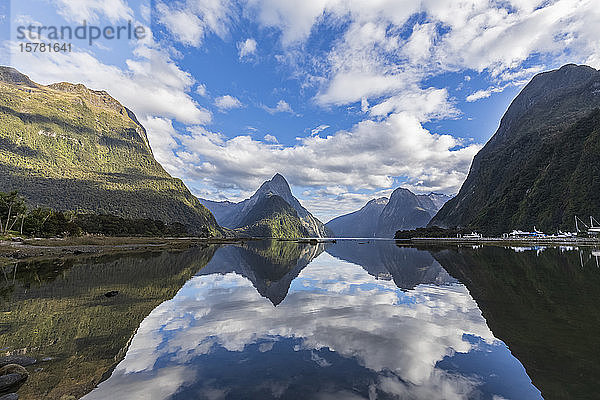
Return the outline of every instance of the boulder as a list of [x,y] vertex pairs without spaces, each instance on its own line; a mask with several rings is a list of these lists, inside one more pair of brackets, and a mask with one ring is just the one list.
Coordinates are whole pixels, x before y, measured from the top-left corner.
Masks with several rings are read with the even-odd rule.
[[35,358],[27,356],[21,355],[12,355],[8,356],[0,357],[0,367],[2,367],[9,364],[17,364],[21,366],[28,366],[36,363],[37,361]]
[[20,365],[16,364],[9,364],[0,368],[0,394],[4,394],[14,392],[16,392],[19,388],[27,379],[29,375],[28,371]]

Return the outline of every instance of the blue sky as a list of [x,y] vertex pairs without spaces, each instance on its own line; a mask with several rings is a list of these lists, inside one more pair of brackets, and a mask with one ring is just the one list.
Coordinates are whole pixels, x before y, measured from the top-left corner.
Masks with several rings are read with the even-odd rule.
[[[204,198],[240,200],[248,196],[265,180],[280,171],[305,206],[322,220],[358,209],[372,197],[387,195],[399,185],[423,194],[432,191],[455,194],[465,178],[473,156],[492,135],[511,100],[534,74],[571,62],[600,67],[600,45],[597,39],[600,13],[592,0],[516,0],[500,2],[479,0],[444,1],[348,0],[279,1],[275,0],[182,0],[169,2],[140,0],[34,0],[10,2],[1,20],[4,42],[3,63],[15,66],[36,81],[46,84],[58,81],[81,82],[94,89],[104,89],[134,111],[147,130],[155,156],[172,175],[182,178],[194,193]],[[18,25],[79,26],[84,20],[99,27],[125,25],[143,26],[148,35],[140,40],[97,40],[91,47],[86,40],[72,40],[73,52],[66,54],[21,53],[16,35]]]

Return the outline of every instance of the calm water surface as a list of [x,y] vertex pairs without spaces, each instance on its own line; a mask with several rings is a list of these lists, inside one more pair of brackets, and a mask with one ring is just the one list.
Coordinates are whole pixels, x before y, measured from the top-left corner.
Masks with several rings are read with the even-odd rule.
[[[122,318],[137,318],[118,302],[134,302],[128,309],[150,304],[147,299],[159,300],[160,291],[170,287],[174,295],[140,317],[129,339],[122,337],[119,351],[101,343],[112,339],[109,334],[96,337],[79,351],[86,357],[85,351],[100,346],[95,360],[115,357],[116,366],[105,362],[105,373],[88,384],[102,382],[82,398],[89,399],[511,399],[595,398],[599,343],[598,289],[600,270],[597,265],[598,252],[577,249],[511,248],[401,248],[391,241],[340,240],[335,244],[313,246],[289,242],[267,241],[192,250],[188,252],[115,260],[103,260],[102,268],[126,269],[128,264],[137,264],[143,288],[129,294],[126,289],[114,299],[102,300],[116,326],[123,324]],[[43,287],[49,287],[62,280],[73,281],[72,274],[90,263],[75,265]],[[172,279],[161,282],[159,268],[169,266]],[[62,392],[55,387],[45,391],[49,398],[59,398]],[[13,303],[25,300],[19,286],[13,292]],[[73,354],[56,355],[74,362]],[[149,265],[150,276],[143,276],[144,265]],[[88,301],[79,307],[97,308]],[[58,379],[56,386],[66,385],[66,379]],[[85,341],[85,332],[77,339]]]

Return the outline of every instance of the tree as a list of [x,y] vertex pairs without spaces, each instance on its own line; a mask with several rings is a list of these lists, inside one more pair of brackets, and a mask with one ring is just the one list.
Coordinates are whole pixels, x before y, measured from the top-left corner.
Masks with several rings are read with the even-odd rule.
[[23,231],[28,235],[41,236],[44,230],[44,226],[46,222],[52,215],[52,211],[48,208],[44,208],[38,207],[28,212],[24,220],[24,227]]
[[7,234],[15,225],[20,217],[21,221],[21,230],[27,209],[23,198],[19,196],[17,191],[12,191],[8,193],[0,192],[0,234]]

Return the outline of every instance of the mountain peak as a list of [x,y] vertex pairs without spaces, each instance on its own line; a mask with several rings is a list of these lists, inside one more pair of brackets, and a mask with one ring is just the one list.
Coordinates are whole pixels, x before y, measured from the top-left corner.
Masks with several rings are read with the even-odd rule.
[[[301,235],[323,237],[329,236],[329,232],[322,223],[306,210],[294,196],[286,179],[280,173],[276,173],[271,179],[264,182],[250,198],[238,203],[228,203],[204,201],[205,205],[212,211],[216,213],[217,220],[221,225],[232,229],[243,228],[256,219],[250,220],[246,218],[250,213],[260,215],[259,221],[269,220],[268,215],[273,216],[288,208],[294,212],[287,212],[288,216],[299,219],[301,223],[299,229],[307,231]],[[299,231],[284,231],[278,230],[268,233],[273,234],[277,233],[277,237],[282,237],[286,235],[297,236]],[[253,230],[253,234],[257,234],[257,230]],[[252,223],[253,228],[257,224]]]
[[[90,91],[82,85],[63,83],[57,85],[68,90],[60,91],[51,86],[37,84],[14,68],[0,66],[0,84],[2,91],[0,98],[0,115],[3,119],[2,142],[8,144],[8,152],[0,150],[0,191],[9,191],[17,188],[28,204],[61,211],[80,210],[91,213],[108,214],[129,219],[152,219],[185,225],[191,234],[218,234],[220,229],[210,212],[200,204],[180,180],[169,175],[152,155],[143,128],[122,104],[113,111],[110,105],[119,103],[103,91]],[[28,151],[11,151],[14,146]],[[104,105],[98,108],[92,100]]]
[[381,198],[377,198],[370,200],[367,204],[367,205],[371,204],[376,205],[386,205],[389,201],[390,200],[386,197],[379,197]]
[[285,178],[280,173],[276,173],[270,180],[265,183],[270,183],[270,186],[277,190],[283,190],[284,192],[291,191],[289,184]]
[[390,202],[393,201],[398,198],[416,197],[416,196],[413,192],[406,188],[398,187],[400,188],[395,189],[390,196]]
[[271,180],[265,181],[261,186],[257,192],[261,194],[266,194],[270,193],[278,195],[284,198],[288,203],[292,196],[291,189],[287,181],[281,174],[278,173],[273,176]]
[[271,181],[274,182],[285,182],[287,185],[287,180],[279,173],[277,173],[272,177]]
[[14,68],[5,66],[0,66],[0,81],[13,84],[23,84],[27,86],[34,87],[38,85],[31,81],[29,77],[23,74]]
[[434,214],[438,211],[449,197],[444,195],[416,195],[406,188],[397,188],[392,193],[389,199],[385,197],[376,198],[371,200],[364,206],[360,210],[334,218],[325,225],[334,232],[336,237],[391,237],[397,229],[411,229],[425,226]]

